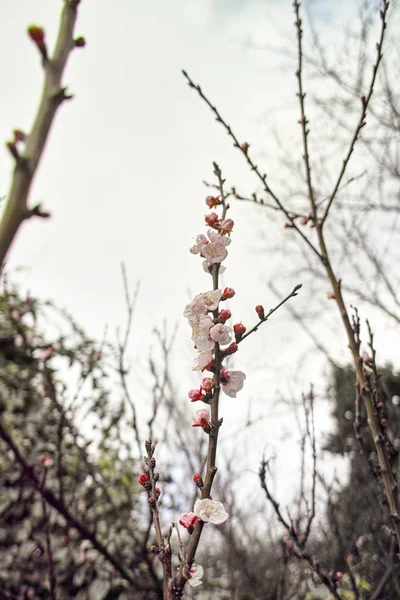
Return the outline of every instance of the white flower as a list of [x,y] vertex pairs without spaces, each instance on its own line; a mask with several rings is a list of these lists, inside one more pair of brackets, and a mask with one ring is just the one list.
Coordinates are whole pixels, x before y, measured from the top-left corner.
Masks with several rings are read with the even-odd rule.
[[219,323],[213,326],[209,329],[209,334],[213,340],[221,345],[225,345],[231,342],[232,338],[232,331],[233,333],[232,327]]
[[209,350],[205,351],[200,351],[195,359],[193,363],[192,370],[195,371],[202,371],[213,359],[213,354],[212,350]]
[[220,242],[227,246],[231,243],[231,239],[228,237],[222,236],[213,229],[208,229],[208,230],[207,234],[211,242]]
[[214,346],[214,342],[210,337],[209,333],[213,323],[212,319],[207,315],[203,315],[195,318],[197,319],[191,323],[192,329],[192,339],[196,346],[198,350],[203,351],[211,350]]
[[184,316],[191,322],[192,318],[204,315],[209,311],[213,311],[217,308],[222,295],[222,289],[217,289],[196,295],[190,304],[186,305],[184,312]]
[[203,576],[204,572],[203,567],[200,565],[194,562],[191,567],[189,573],[189,578],[188,582],[192,587],[196,587],[202,584],[201,580]]
[[200,234],[195,237],[196,244],[191,247],[189,251],[193,254],[196,254],[201,253],[204,246],[205,245],[209,243],[206,236],[204,234]]
[[244,384],[244,380],[246,379],[246,375],[241,371],[224,371],[223,374],[227,382],[221,382],[222,389],[225,394],[233,398],[236,398],[237,392],[243,388]]
[[225,510],[223,504],[219,502],[214,501],[210,499],[199,499],[195,501],[194,510],[194,514],[199,517],[202,521],[206,522],[210,522],[217,525],[225,522],[229,515]]
[[210,242],[210,243],[203,247],[202,253],[206,260],[206,265],[210,266],[217,263],[220,263],[227,257],[228,253],[226,249],[225,244],[221,241],[222,237],[220,235],[221,239],[214,242]]

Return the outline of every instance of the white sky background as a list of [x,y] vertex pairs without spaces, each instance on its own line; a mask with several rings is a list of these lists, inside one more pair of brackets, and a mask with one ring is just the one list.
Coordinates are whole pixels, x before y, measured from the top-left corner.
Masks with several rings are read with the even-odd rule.
[[[107,322],[111,332],[126,320],[119,263],[124,260],[132,287],[140,279],[141,286],[131,347],[131,359],[136,365],[145,364],[151,330],[166,318],[171,325],[180,322],[176,368],[194,388],[200,377],[190,373],[190,331],[181,313],[190,295],[210,289],[211,278],[203,272],[200,260],[187,251],[197,233],[204,232],[205,195],[202,179],[212,180],[212,160],[218,161],[230,184],[251,194],[258,184],[200,98],[188,88],[180,72],[183,67],[202,87],[243,141],[251,142],[251,151],[275,156],[273,130],[278,129],[282,139],[299,134],[294,69],[288,59],[279,54],[251,49],[244,41],[248,40],[295,49],[292,0],[155,0],[151,2],[82,0],[75,34],[86,37],[87,47],[72,54],[64,80],[76,97],[60,108],[30,196],[32,204],[41,201],[52,214],[52,220],[32,220],[21,229],[9,259],[9,272],[22,265],[26,269],[16,277],[38,298],[50,298],[68,309],[92,336],[101,337]],[[29,131],[41,93],[42,75],[38,53],[25,32],[31,23],[43,25],[51,48],[57,33],[61,3],[56,0],[0,2],[0,19],[3,24],[0,69],[2,85],[2,109],[0,115],[0,140],[8,140],[14,127]],[[257,413],[270,413],[277,401],[277,391],[297,390],[314,378],[323,361],[309,363],[299,375],[295,363],[307,344],[300,330],[290,323],[284,310],[242,348],[234,364],[247,372],[246,388],[236,400],[223,400],[222,411],[228,421],[244,411],[251,396]],[[232,208],[235,228],[223,284],[234,287],[238,293],[231,305],[234,321],[254,322],[254,306],[262,302],[268,310],[276,302],[265,284],[275,273],[274,256],[266,256],[260,233],[282,247],[285,232],[270,225],[267,213],[237,202]],[[351,10],[347,1],[319,0],[315,5],[316,21],[328,43],[334,43]],[[294,426],[271,417],[252,447],[258,457],[267,439],[273,446]],[[0,194],[7,194],[13,162],[4,148],[0,149]],[[286,295],[298,281],[292,278],[292,263],[286,267],[291,276],[285,279],[285,266],[280,264],[279,287]],[[299,312],[311,303],[305,289],[295,301]],[[347,347],[336,344],[332,351],[344,360]],[[276,163],[270,172],[271,182],[280,180]],[[282,463],[291,462],[292,445]]]

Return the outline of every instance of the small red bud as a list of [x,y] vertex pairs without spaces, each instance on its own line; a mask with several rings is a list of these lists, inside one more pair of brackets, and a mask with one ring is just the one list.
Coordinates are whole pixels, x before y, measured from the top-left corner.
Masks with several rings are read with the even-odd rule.
[[201,474],[197,473],[193,476],[193,480],[197,486],[198,487],[201,489],[204,485],[204,483]]
[[244,152],[247,154],[249,148],[249,144],[247,142],[243,142],[245,143],[242,143],[240,147],[243,151]]
[[156,487],[156,489],[157,499],[161,494],[161,489],[158,487]]
[[263,319],[265,315],[264,308],[262,305],[257,305],[255,308],[256,311],[260,319]]
[[35,25],[30,25],[27,30],[29,37],[38,45],[40,46],[44,44],[45,37],[45,33],[43,28]]
[[246,331],[246,327],[241,323],[238,323],[234,325],[233,328],[235,334],[241,334],[243,335]]
[[227,287],[226,287],[223,292],[221,299],[222,300],[230,299],[231,298],[235,295],[235,291],[233,288]]
[[231,311],[230,311],[227,309],[223,309],[219,314],[218,318],[218,322],[223,323],[225,323],[231,316]]
[[149,497],[148,501],[150,505],[155,505],[156,503],[156,499],[153,497]]
[[382,418],[380,421],[380,423],[382,427],[386,427],[387,425],[387,420],[386,418]]
[[238,345],[236,342],[232,342],[224,351],[225,356],[226,355],[230,355],[238,351]]
[[138,483],[142,485],[143,485],[149,481],[149,478],[147,474],[146,473],[142,473],[139,477],[138,479]]
[[378,408],[380,409],[384,408],[384,404],[383,402],[379,402],[377,405]]

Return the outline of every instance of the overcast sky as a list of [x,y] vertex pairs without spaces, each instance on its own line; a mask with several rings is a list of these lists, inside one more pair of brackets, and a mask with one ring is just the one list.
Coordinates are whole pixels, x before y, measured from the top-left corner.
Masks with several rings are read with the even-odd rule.
[[[31,204],[41,202],[52,214],[52,220],[31,220],[20,232],[9,257],[9,272],[22,265],[25,271],[15,276],[34,295],[66,306],[92,335],[100,337],[107,322],[111,332],[125,321],[120,264],[124,260],[131,285],[141,282],[131,359],[146,355],[152,328],[167,318],[172,327],[179,320],[178,354],[186,358],[190,332],[181,314],[190,295],[210,289],[210,279],[203,271],[199,260],[187,251],[195,235],[203,231],[206,194],[202,179],[212,180],[212,160],[218,162],[231,183],[249,194],[258,187],[218,123],[180,75],[183,67],[202,87],[236,131],[240,140],[250,142],[255,153],[275,155],[273,132],[279,129],[282,139],[299,134],[293,56],[295,45],[291,0],[154,0],[150,2],[82,0],[75,34],[85,36],[88,45],[71,56],[64,80],[75,97],[60,108],[30,196]],[[54,0],[0,2],[2,28],[0,140],[7,140],[15,127],[29,132],[41,92],[42,74],[38,55],[25,30],[32,23],[44,26],[49,45],[54,44],[62,2]],[[283,233],[270,224],[267,214],[247,205],[234,204],[230,213],[236,224],[223,283],[238,290],[232,309],[235,321],[252,321],[255,304],[262,302],[268,309],[275,302],[266,285],[273,275],[273,257],[264,254],[265,242],[284,245]],[[287,323],[287,314],[283,312],[269,325],[264,326],[235,363],[249,374],[240,402],[253,398],[256,403],[273,401],[282,382],[274,379],[276,371],[281,368],[288,378],[303,346],[300,332]],[[327,44],[333,44],[354,9],[348,1],[314,0],[315,21]],[[2,145],[0,149],[0,194],[7,194],[14,163]],[[281,266],[279,288],[286,294],[297,282]],[[305,289],[296,301],[300,312],[310,301]],[[274,442],[277,426],[273,421],[265,436]],[[301,373],[301,384],[312,379],[312,372]],[[282,423],[278,433],[283,435],[289,426]],[[272,169],[271,180],[279,181],[279,174]],[[336,350],[343,359],[347,349]],[[194,386],[198,379],[187,372]],[[260,355],[264,366],[260,374]],[[285,268],[292,273],[292,263]]]

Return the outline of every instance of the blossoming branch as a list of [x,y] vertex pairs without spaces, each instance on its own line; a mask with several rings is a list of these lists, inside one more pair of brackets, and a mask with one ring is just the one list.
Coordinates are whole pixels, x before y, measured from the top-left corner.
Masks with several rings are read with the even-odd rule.
[[[164,568],[164,598],[168,600],[182,596],[186,581],[195,588],[201,584],[203,568],[195,562],[195,556],[205,523],[217,525],[224,523],[228,517],[223,504],[210,498],[213,480],[217,472],[216,460],[219,430],[223,421],[219,414],[219,400],[221,390],[232,399],[243,389],[247,374],[240,370],[229,370],[224,364],[225,359],[238,351],[240,343],[252,333],[291,297],[296,296],[301,285],[296,286],[286,298],[266,314],[262,305],[255,306],[257,321],[249,330],[240,322],[229,325],[232,316],[231,311],[222,304],[235,296],[235,290],[229,287],[219,288],[219,276],[225,269],[223,262],[227,257],[235,222],[227,216],[229,205],[224,190],[224,180],[218,165],[214,162],[214,170],[218,183],[218,195],[206,197],[206,204],[211,212],[205,216],[206,233],[198,234],[189,252],[201,258],[203,269],[211,275],[212,289],[197,294],[185,308],[183,313],[191,328],[191,336],[196,353],[191,370],[203,373],[200,385],[188,391],[190,402],[202,402],[206,406],[194,412],[192,427],[201,428],[208,437],[208,454],[205,474],[196,473],[192,478],[200,493],[192,511],[181,514],[179,524],[186,530],[190,537],[186,548],[183,543],[177,525],[173,524],[166,542],[161,530],[158,506],[160,492],[156,485],[159,477],[155,470],[156,460],[153,455],[155,447],[151,440],[146,441],[146,462],[147,472],[141,474],[138,480],[147,492],[157,538],[157,546],[151,547],[159,556]],[[177,532],[180,550],[179,554],[180,566],[176,577],[172,577],[172,554],[169,542],[174,527]]]

